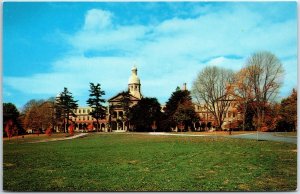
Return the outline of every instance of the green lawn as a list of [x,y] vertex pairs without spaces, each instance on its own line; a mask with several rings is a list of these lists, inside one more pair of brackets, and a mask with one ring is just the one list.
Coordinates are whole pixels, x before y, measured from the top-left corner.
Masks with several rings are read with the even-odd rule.
[[297,145],[285,143],[262,141],[235,139],[223,137],[190,137],[156,136],[129,134],[90,134],[87,137],[63,141],[30,144],[14,140],[4,141],[3,145],[3,190],[8,191],[290,191],[296,189],[297,181]]

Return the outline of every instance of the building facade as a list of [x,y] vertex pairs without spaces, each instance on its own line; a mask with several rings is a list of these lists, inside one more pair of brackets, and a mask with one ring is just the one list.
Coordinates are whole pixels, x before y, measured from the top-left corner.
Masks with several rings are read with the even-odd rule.
[[[107,109],[106,118],[99,121],[100,125],[99,127],[100,131],[106,132],[110,131],[115,132],[126,132],[131,128],[130,123],[126,119],[126,113],[122,105],[122,99],[124,98],[124,94],[127,92],[129,93],[129,107],[136,105],[141,99],[143,97],[141,91],[141,83],[137,73],[137,68],[134,66],[131,70],[131,75],[128,81],[128,90],[123,92],[121,92],[109,99],[108,100],[108,105]],[[89,114],[93,109],[90,107],[80,107],[74,111],[76,117],[72,117],[71,119],[75,125],[75,131],[95,131],[97,125],[96,120]]]

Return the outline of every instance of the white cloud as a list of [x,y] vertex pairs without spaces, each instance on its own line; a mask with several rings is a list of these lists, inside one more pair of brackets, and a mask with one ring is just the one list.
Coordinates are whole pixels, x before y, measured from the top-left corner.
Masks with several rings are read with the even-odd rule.
[[[14,88],[24,92],[55,94],[65,86],[82,98],[87,98],[88,82],[100,82],[108,97],[113,96],[116,92],[126,89],[131,67],[136,62],[141,80],[144,96],[155,96],[161,99],[166,100],[177,86],[185,82],[190,87],[198,72],[206,65],[216,65],[237,70],[241,68],[246,58],[254,52],[261,50],[267,50],[273,52],[281,59],[292,57],[290,61],[283,61],[287,74],[291,75],[287,80],[283,92],[294,86],[297,74],[293,65],[296,61],[297,46],[295,42],[297,38],[296,32],[297,24],[295,20],[271,23],[261,14],[241,5],[228,10],[208,11],[209,7],[205,7],[205,14],[198,17],[185,19],[175,18],[163,21],[155,25],[143,25],[139,24],[124,26],[112,23],[113,13],[107,11],[96,9],[89,10],[85,17],[85,23],[81,30],[71,35],[66,35],[66,40],[72,47],[72,55],[67,55],[52,64],[53,72],[49,73],[38,74],[31,77],[4,77],[4,83]],[[87,51],[94,51],[93,56],[84,56]],[[229,57],[233,55],[238,57]]]
[[92,9],[88,11],[85,17],[85,21],[84,25],[83,30],[88,31],[100,31],[105,28],[110,26],[111,25],[111,21],[112,13],[108,11],[97,9]]
[[207,62],[207,65],[213,66],[217,66],[225,68],[235,70],[233,71],[237,71],[243,67],[243,64],[245,60],[244,58],[242,59],[232,59],[228,58],[221,56],[223,57],[218,57],[214,58]]

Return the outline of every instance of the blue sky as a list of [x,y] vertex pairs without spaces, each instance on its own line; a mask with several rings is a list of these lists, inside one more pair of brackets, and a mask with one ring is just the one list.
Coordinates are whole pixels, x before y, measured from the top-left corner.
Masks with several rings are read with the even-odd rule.
[[240,69],[251,54],[258,51],[269,51],[275,54],[282,62],[285,70],[284,84],[281,89],[279,97],[284,97],[288,95],[293,87],[297,87],[297,6],[296,2],[197,2],[127,2],[123,3],[111,2],[84,3],[74,2],[31,2],[27,3],[17,2],[5,2],[3,8],[3,102],[13,102],[20,109],[29,99],[46,99],[56,95],[67,86],[81,106],[85,106],[88,96],[89,82],[100,83],[106,94],[106,99],[127,88],[128,79],[131,74],[130,70],[133,65],[137,66],[144,96],[157,98],[161,104],[165,103],[177,86],[181,86],[185,81],[190,89],[198,72],[207,65],[215,65],[230,68],[236,71]]

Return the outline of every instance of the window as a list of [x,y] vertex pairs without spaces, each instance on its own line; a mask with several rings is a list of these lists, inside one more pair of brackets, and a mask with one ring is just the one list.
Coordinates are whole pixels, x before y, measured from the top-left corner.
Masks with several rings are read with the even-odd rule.
[[83,113],[85,113],[85,109],[83,109]]
[[231,117],[231,112],[228,112],[228,117]]
[[81,113],[81,111],[82,110],[78,109],[78,113]]
[[233,113],[233,117],[237,116],[236,115],[234,111]]

